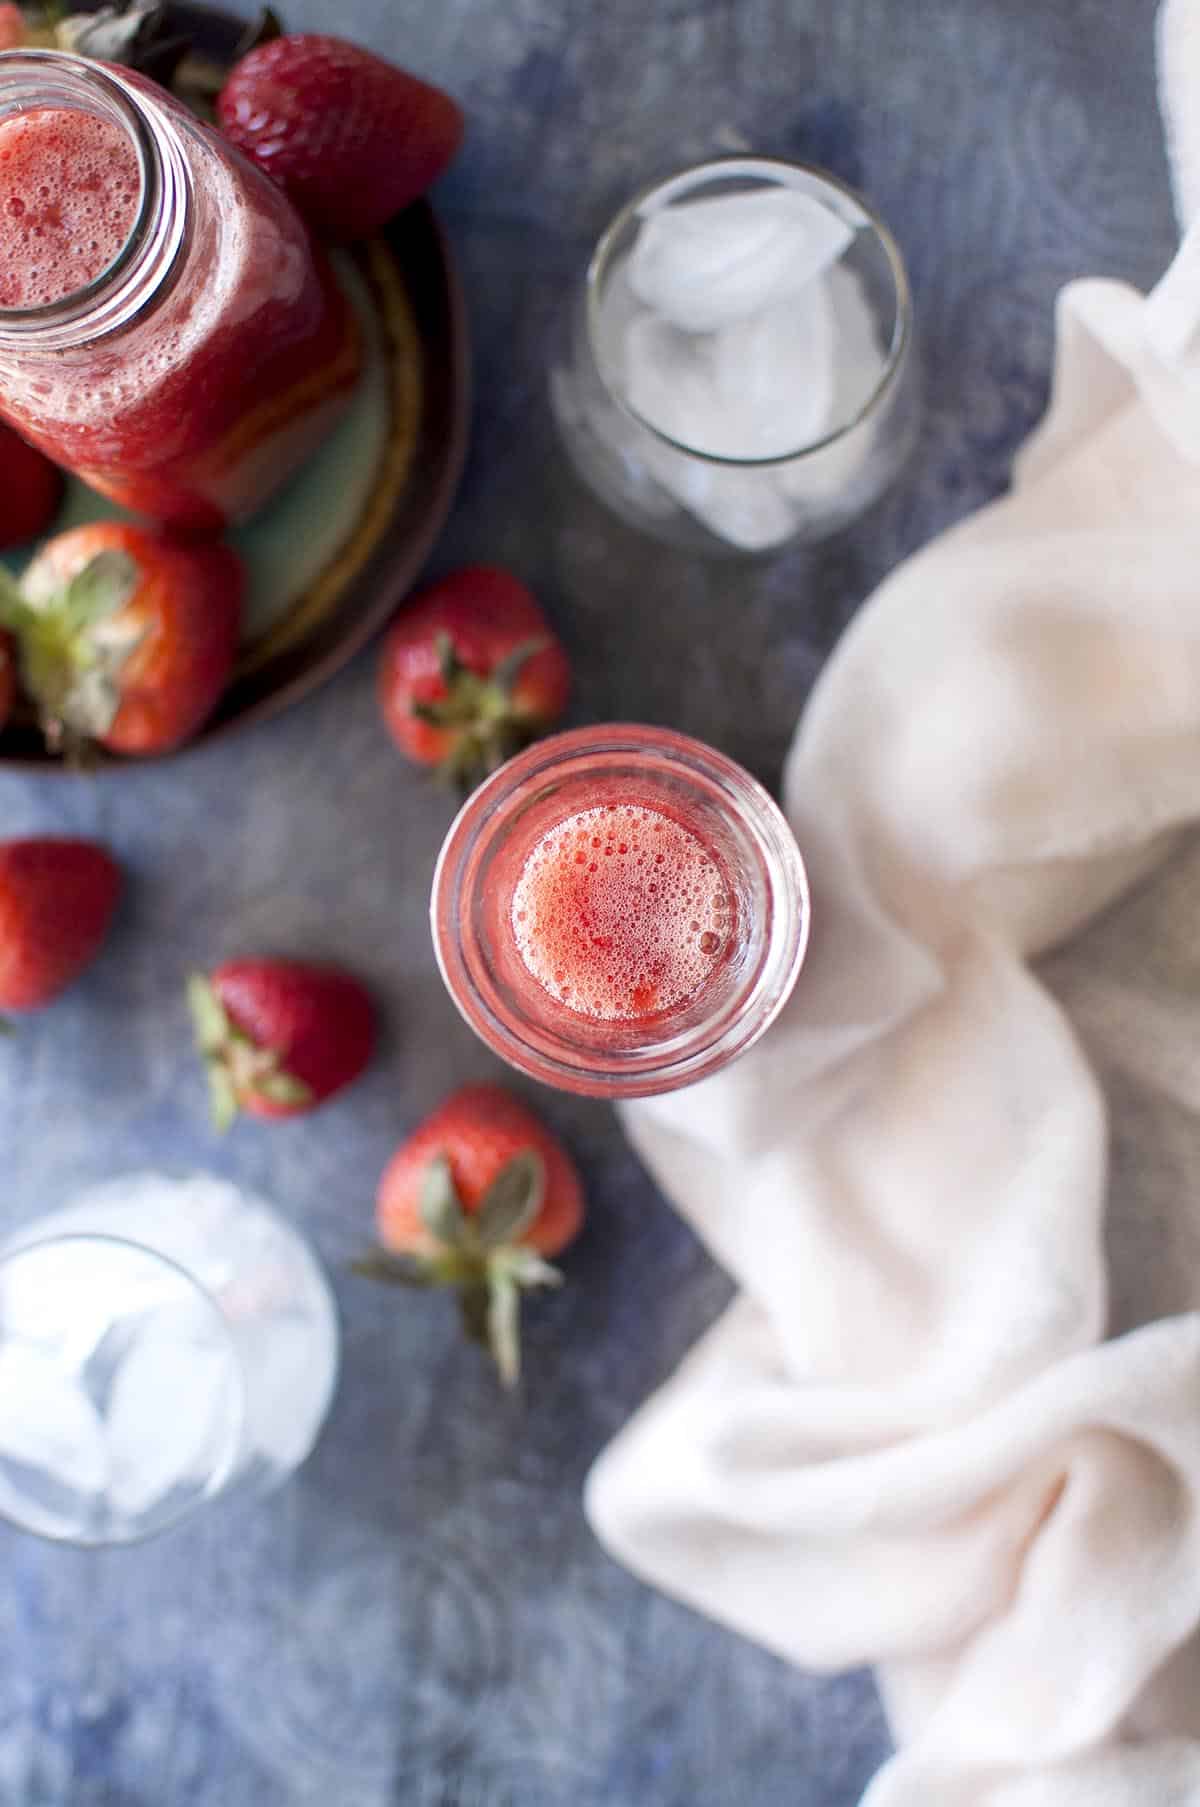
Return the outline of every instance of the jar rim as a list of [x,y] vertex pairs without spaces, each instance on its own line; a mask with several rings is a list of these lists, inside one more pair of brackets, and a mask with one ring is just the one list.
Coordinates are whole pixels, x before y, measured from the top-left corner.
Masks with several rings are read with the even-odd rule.
[[25,103],[6,101],[5,85],[22,74],[62,90],[56,98],[31,104],[61,104],[65,109],[90,97],[106,103],[108,116],[124,128],[137,156],[139,175],[138,208],[126,239],[114,259],[84,285],[52,300],[29,307],[0,307],[0,333],[23,333],[72,323],[85,316],[91,307],[110,293],[131,268],[150,235],[163,191],[162,157],[138,97],[127,83],[94,61],[69,52],[37,48],[0,51],[0,118],[29,109]]

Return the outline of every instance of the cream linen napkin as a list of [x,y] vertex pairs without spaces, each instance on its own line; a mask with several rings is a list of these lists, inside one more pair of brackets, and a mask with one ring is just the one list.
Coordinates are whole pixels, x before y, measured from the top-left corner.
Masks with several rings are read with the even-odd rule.
[[[1060,296],[1053,402],[1018,461],[1013,492],[923,550],[889,578],[847,632],[809,702],[786,770],[785,801],[814,882],[814,939],[795,999],[764,1044],[722,1077],[626,1112],[627,1130],[650,1168],[743,1290],[719,1322],[601,1458],[588,1483],[588,1514],[608,1549],[646,1579],[809,1668],[877,1662],[900,1750],[867,1791],[868,1807],[1200,1807],[1200,966],[1200,638],[1200,225],[1149,299],[1113,281],[1079,281]],[[1200,122],[1176,102],[1200,103],[1200,0],[1169,0],[1160,17],[1162,79],[1181,208],[1200,202]]]

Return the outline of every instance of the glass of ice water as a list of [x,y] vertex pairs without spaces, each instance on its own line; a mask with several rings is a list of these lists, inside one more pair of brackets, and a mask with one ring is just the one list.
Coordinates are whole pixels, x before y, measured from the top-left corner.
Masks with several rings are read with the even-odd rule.
[[307,1245],[268,1206],[214,1175],[179,1178],[143,1173],[105,1182],[20,1232],[0,1249],[0,1518],[49,1538],[84,1545],[127,1543],[164,1530],[219,1494],[263,1492],[290,1474],[313,1446],[334,1392],[338,1359],[337,1319],[328,1283]]
[[798,539],[818,540],[849,523],[883,493],[915,443],[919,412],[910,291],[901,255],[888,230],[863,199],[829,174],[809,166],[770,158],[735,156],[708,161],[641,192],[617,215],[599,240],[570,316],[567,345],[551,371],[552,407],[571,460],[587,483],[626,519],[660,537],[704,552],[765,553]]

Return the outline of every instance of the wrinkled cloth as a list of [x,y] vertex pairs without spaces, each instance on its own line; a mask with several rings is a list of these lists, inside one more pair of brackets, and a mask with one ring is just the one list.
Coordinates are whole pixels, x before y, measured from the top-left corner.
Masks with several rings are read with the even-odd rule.
[[[875,1663],[899,1749],[863,1797],[875,1807],[1200,1807],[1200,744],[1200,224],[1148,298],[1117,281],[1079,280],[1059,295],[1052,405],[1016,462],[1011,493],[945,534],[892,573],[853,621],[808,702],[787,764],[783,797],[813,882],[813,941],[796,993],[776,1027],[745,1060],[696,1088],[625,1108],[629,1136],[665,1190],[741,1288],[731,1307],[599,1459],[586,1488],[589,1519],[611,1553],[648,1581],[808,1668]],[[1160,86],[1182,223],[1200,206],[1200,0],[1168,0],[1159,17]]]

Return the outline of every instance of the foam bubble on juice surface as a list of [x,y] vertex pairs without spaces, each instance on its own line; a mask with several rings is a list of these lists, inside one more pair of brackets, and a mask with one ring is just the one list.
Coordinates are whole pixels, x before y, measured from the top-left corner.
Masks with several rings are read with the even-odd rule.
[[120,131],[109,122],[77,110],[36,107],[0,123],[0,306],[26,308],[54,303],[86,286],[113,263],[129,237],[138,213],[141,181],[136,152]]
[[676,1008],[699,991],[727,950],[733,930],[733,906],[726,879],[703,843],[677,820],[646,806],[622,803],[580,810],[544,833],[531,850],[515,887],[510,914],[516,947],[530,975],[552,996],[576,1013],[604,1021],[633,1021]]

